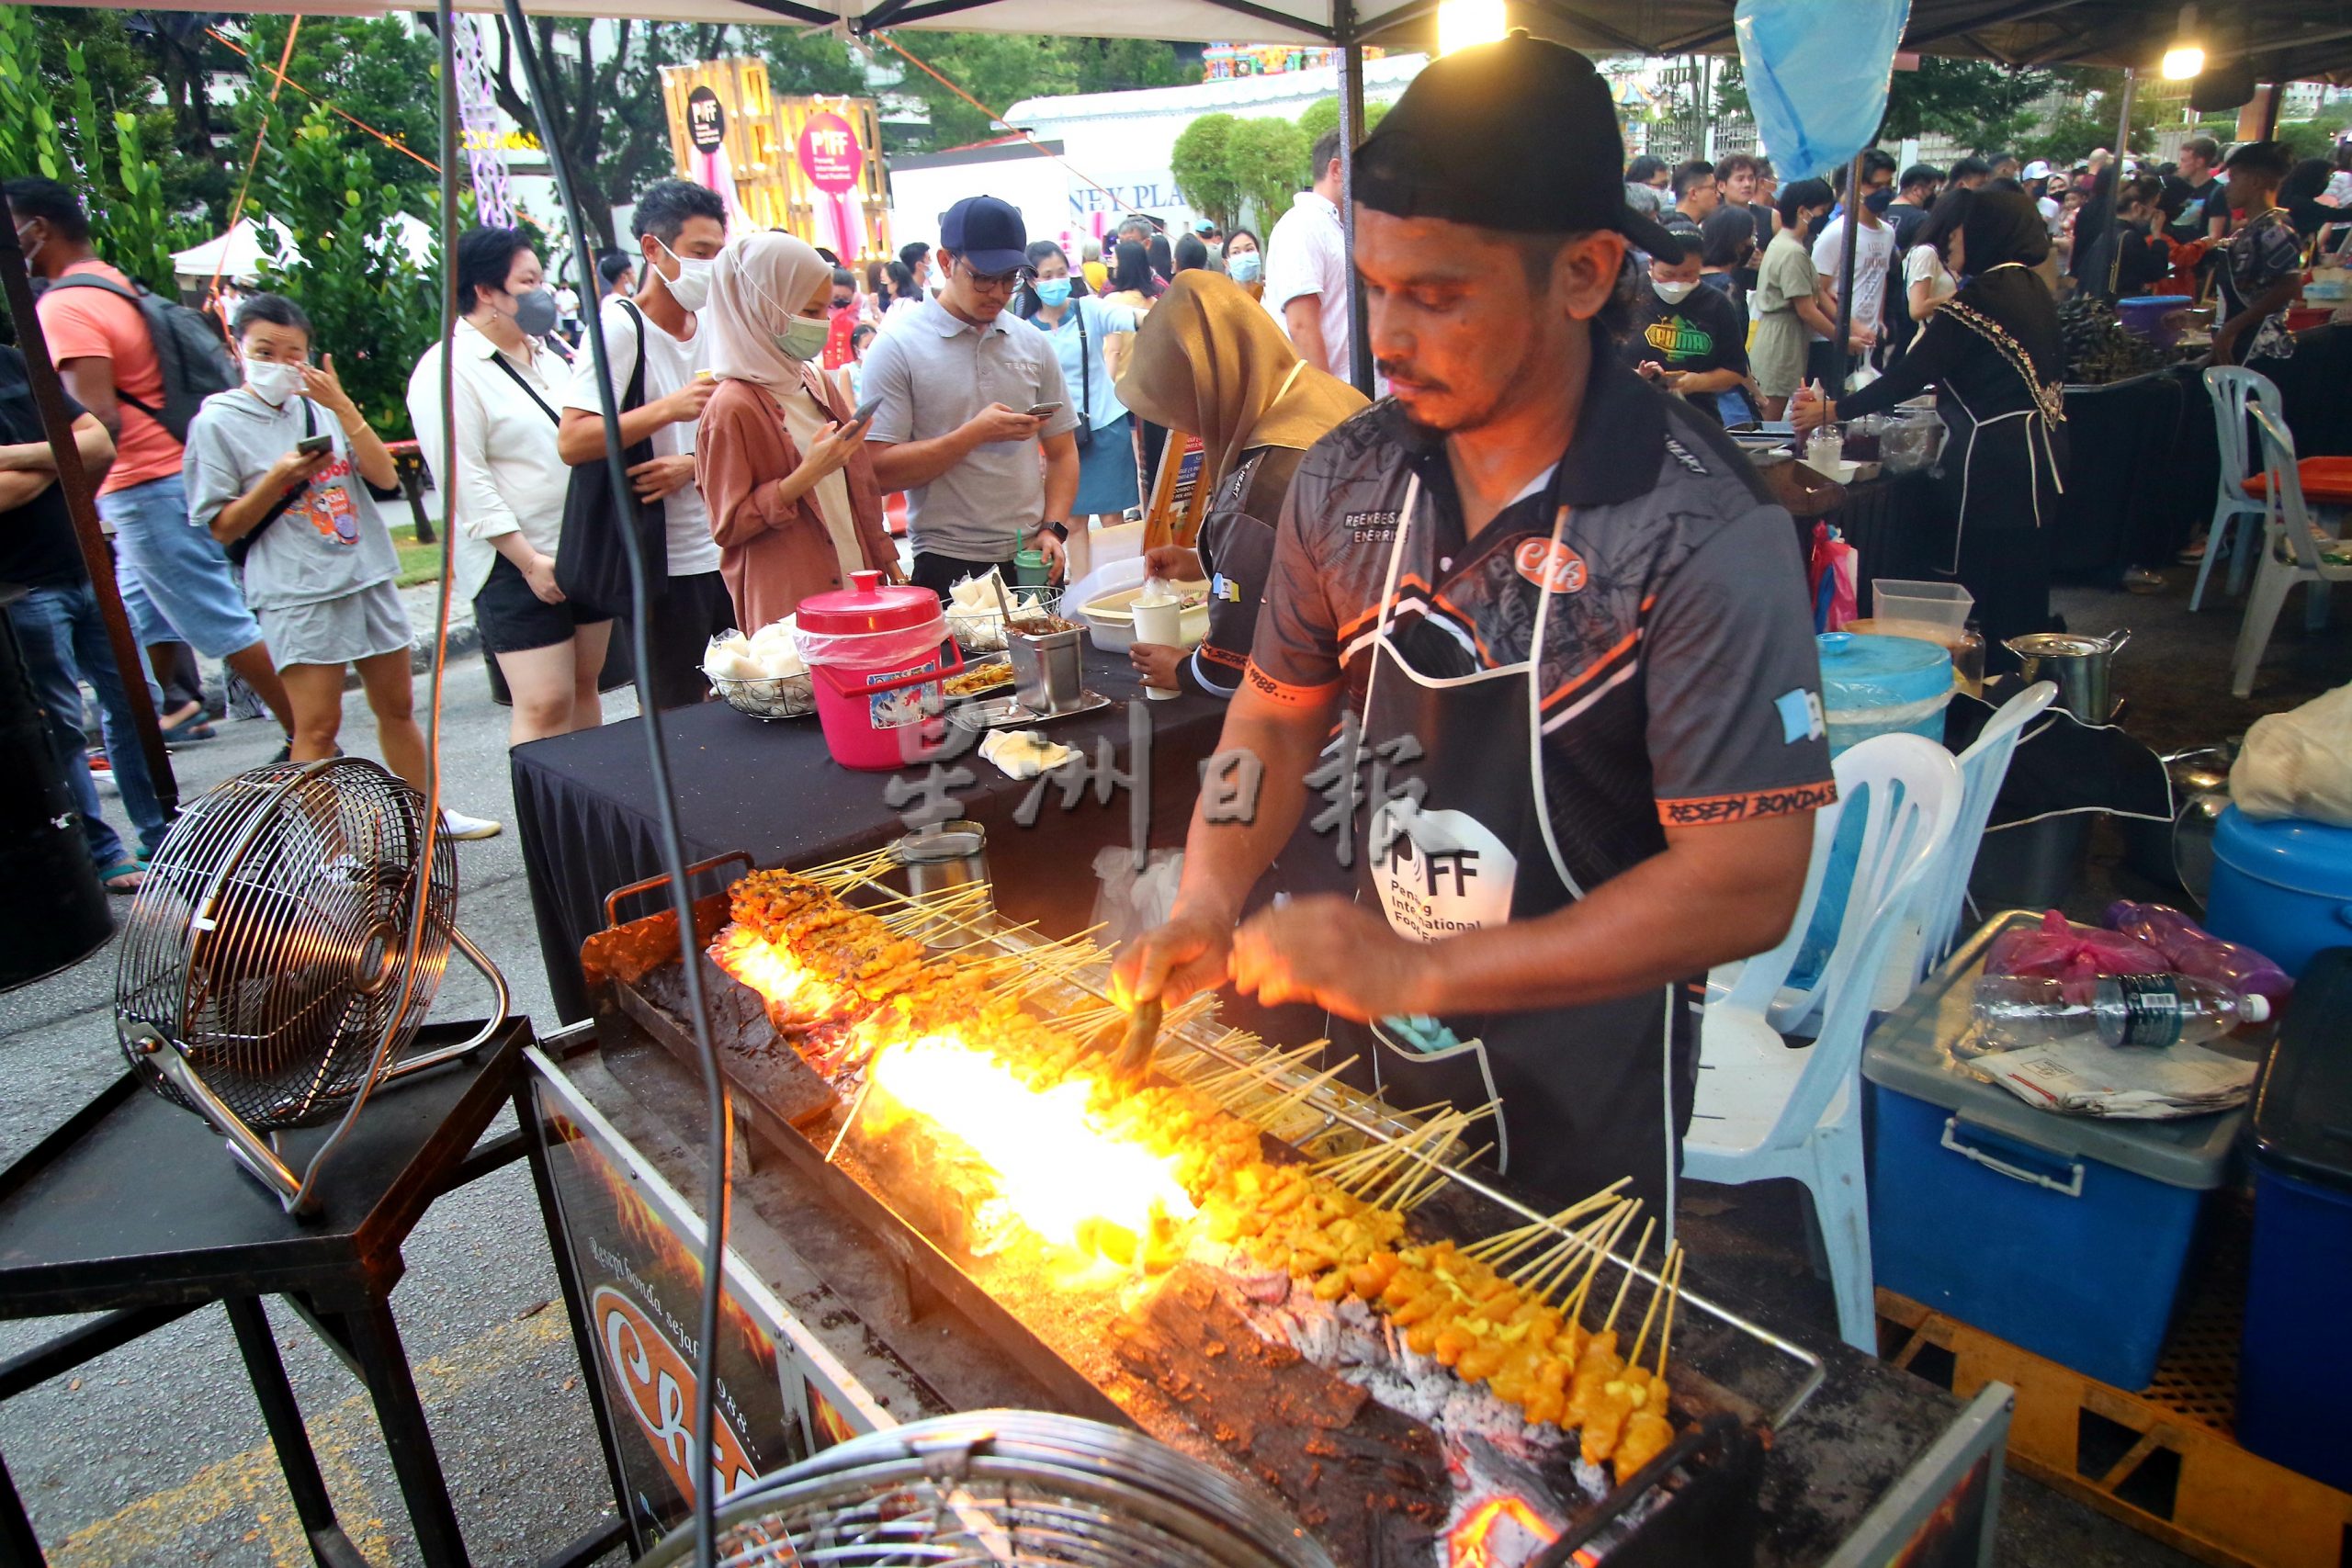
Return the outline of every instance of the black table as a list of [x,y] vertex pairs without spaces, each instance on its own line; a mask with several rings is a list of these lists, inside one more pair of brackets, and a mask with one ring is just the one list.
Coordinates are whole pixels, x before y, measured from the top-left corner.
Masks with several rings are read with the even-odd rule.
[[[818,719],[757,720],[715,701],[661,715],[687,863],[741,849],[763,865],[813,866],[880,847],[909,830],[900,814],[918,808],[919,798],[886,799],[893,780],[916,786],[926,775],[920,768],[888,773],[846,770],[830,757]],[[581,942],[604,925],[606,893],[661,873],[658,821],[640,718],[519,746],[510,759],[517,824],[541,948],[557,1012],[567,1022],[589,1018],[592,1010],[578,959]],[[1014,817],[1035,786],[968,752],[946,765],[968,769],[973,780],[951,794],[961,817],[985,827],[999,909],[1012,920],[1035,920],[1047,936],[1068,934],[1089,923],[1098,850],[1130,843],[1129,791],[1115,787],[1104,803],[1091,791],[1066,810],[1058,785],[1049,784],[1034,827],[1021,827]],[[1190,694],[1147,704],[1126,658],[1089,648],[1084,652],[1087,688],[1114,699],[1110,707],[1044,725],[1047,737],[1093,756],[1106,740],[1119,770],[1132,770],[1129,707],[1142,708],[1150,722],[1149,845],[1159,850],[1181,847],[1206,760],[1223,726],[1224,704]],[[621,912],[631,919],[658,906],[647,901]],[[731,866],[694,890],[715,891]]]

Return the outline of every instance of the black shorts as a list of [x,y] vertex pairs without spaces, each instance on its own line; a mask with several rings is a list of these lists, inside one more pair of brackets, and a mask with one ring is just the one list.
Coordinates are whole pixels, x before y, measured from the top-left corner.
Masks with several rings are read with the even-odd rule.
[[501,554],[473,601],[475,619],[482,647],[492,653],[523,652],[559,645],[571,639],[579,627],[606,623],[611,618],[600,611],[569,602],[550,604],[538,598],[519,569]]
[[944,601],[948,600],[953,584],[967,578],[982,576],[994,569],[1009,591],[1015,584],[1015,569],[1013,560],[992,561],[966,559],[926,551],[914,553],[909,577],[910,585],[931,589]]
[[[717,571],[670,577],[662,600],[653,607],[648,627],[653,705],[666,709],[699,703],[711,694],[711,686],[702,669],[710,639],[737,627],[737,617],[723,576]],[[624,618],[616,621],[614,637],[626,639],[630,634],[629,623]]]

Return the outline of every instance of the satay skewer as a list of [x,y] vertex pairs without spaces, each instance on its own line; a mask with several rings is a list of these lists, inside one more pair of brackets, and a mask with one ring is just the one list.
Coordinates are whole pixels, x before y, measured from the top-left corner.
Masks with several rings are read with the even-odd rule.
[[1646,1220],[1631,1259],[1626,1265],[1618,1292],[1601,1326],[1601,1332],[1612,1332],[1618,1314],[1623,1307],[1648,1241],[1656,1226],[1656,1217]]

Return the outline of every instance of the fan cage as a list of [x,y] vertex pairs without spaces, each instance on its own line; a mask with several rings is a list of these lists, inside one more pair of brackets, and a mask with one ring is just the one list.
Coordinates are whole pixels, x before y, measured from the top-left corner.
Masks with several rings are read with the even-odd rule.
[[423,795],[377,763],[360,758],[260,767],[225,782],[187,807],[153,860],[125,924],[115,993],[119,1043],[166,1098],[187,1104],[130,1036],[143,1023],[180,1048],[206,1087],[251,1128],[266,1131],[321,1121],[364,1087],[396,1014],[401,1023],[388,1062],[408,1043],[424,1019],[447,964],[456,908],[456,853],[447,834],[435,838],[423,940],[412,963],[409,938],[425,841]]
[[[748,1486],[719,1507],[717,1562],[728,1568],[920,1564],[933,1568],[1331,1568],[1327,1555],[1294,1522],[1209,1466],[1138,1434],[1075,1417],[1031,1412],[995,1411],[935,1418],[866,1435]],[[646,1567],[684,1561],[693,1531],[683,1526],[645,1560]]]

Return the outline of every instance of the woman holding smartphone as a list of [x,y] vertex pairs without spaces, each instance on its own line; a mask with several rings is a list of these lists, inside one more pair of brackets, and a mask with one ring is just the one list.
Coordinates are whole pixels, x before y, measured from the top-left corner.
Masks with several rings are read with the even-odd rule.
[[817,367],[829,332],[833,268],[808,244],[789,235],[770,231],[747,236],[719,254],[703,322],[712,333],[710,369],[720,385],[704,411],[696,440],[696,479],[708,508],[725,579],[742,630],[751,633],[795,612],[803,597],[848,585],[851,571],[871,568],[898,580],[897,553],[884,528],[880,494],[864,443],[872,411],[851,411],[834,383]]

